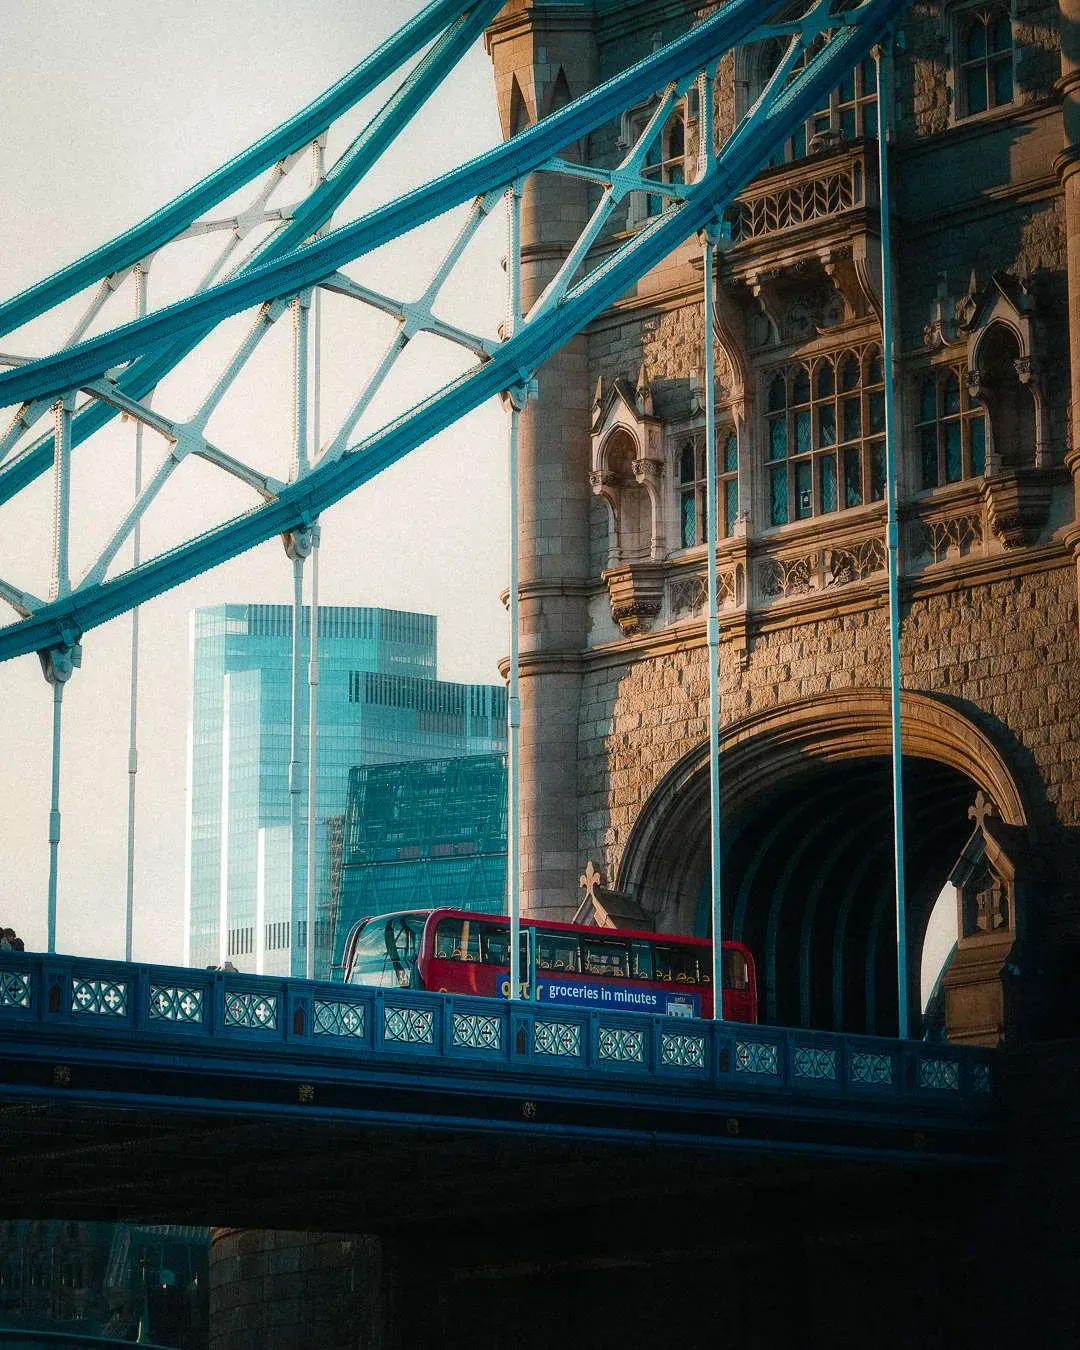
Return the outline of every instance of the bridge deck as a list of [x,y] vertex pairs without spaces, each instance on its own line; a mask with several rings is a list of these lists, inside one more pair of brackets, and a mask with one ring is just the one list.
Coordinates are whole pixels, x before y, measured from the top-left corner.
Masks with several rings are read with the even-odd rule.
[[301,1179],[306,1196],[321,1194],[340,1219],[361,1204],[369,1228],[422,1212],[437,1194],[443,1206],[491,1207],[494,1175],[537,1197],[563,1175],[579,1197],[592,1171],[608,1189],[616,1172],[637,1188],[695,1187],[762,1167],[844,1164],[964,1166],[992,1161],[998,1152],[991,1051],[757,1026],[374,989],[89,959],[0,953],[0,1122],[11,1164],[0,1200],[0,1214],[137,1212],[177,1222],[287,1222],[282,1178]]

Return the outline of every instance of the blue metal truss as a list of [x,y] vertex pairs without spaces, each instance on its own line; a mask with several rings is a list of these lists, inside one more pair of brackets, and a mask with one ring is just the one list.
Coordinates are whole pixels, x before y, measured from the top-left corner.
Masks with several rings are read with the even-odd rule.
[[[203,440],[195,451],[248,482],[263,500],[254,509],[126,572],[107,577],[115,547],[72,589],[60,583],[47,603],[1,580],[0,593],[24,617],[0,632],[0,658],[70,646],[87,630],[272,537],[307,528],[331,505],[496,394],[527,386],[540,364],[689,237],[716,226],[726,205],[899,18],[907,0],[814,0],[800,19],[783,19],[788,3],[734,0],[673,43],[500,146],[345,226],[308,242],[500,7],[498,0],[470,5],[435,3],[311,107],[141,225],[0,307],[0,332],[11,331],[94,282],[109,277],[195,226],[198,215],[283,156],[290,154],[436,35],[432,48],[344,157],[269,242],[232,275],[173,305],[0,374],[0,402],[21,405],[26,425],[63,399],[56,427],[0,466],[0,501],[7,500],[61,457],[54,444],[67,453],[121,411],[151,419],[142,398],[221,321],[253,306],[262,306],[255,325],[270,324],[290,301],[316,285],[344,291],[399,317],[399,350],[416,331],[433,332],[474,350],[480,364],[372,435],[352,446],[337,439],[286,485],[246,468]],[[583,174],[557,157],[559,150],[658,92],[669,104],[733,47],[768,35],[788,37],[788,51],[761,98],[695,182],[670,196],[667,208],[592,269],[575,279],[611,206],[643,186],[641,143],[618,170],[585,170],[602,188],[600,208],[558,282],[501,344],[462,333],[434,319],[431,302],[455,257],[455,249],[418,307],[373,294],[341,274],[341,267],[473,200],[470,229],[527,175],[538,171]],[[179,438],[180,431],[165,419],[154,429]],[[73,405],[79,389],[91,396],[79,409]],[[650,134],[659,136],[663,123],[654,116]]]

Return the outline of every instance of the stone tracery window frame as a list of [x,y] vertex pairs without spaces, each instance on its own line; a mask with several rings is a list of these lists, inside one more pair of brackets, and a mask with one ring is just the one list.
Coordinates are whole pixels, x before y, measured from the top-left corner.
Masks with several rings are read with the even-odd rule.
[[[836,144],[876,138],[877,122],[877,69],[873,56],[867,56],[830,94],[828,103],[813,112],[798,131],[786,141],[769,162],[772,168],[801,161],[821,149],[834,148]],[[758,97],[779,61],[782,49],[776,38],[759,46],[751,57],[749,77],[742,83],[746,90],[746,108],[737,107],[737,115],[742,116]]]
[[873,339],[846,344],[765,368],[760,372],[764,514],[765,529],[776,529],[884,501],[885,454],[884,381],[880,342]]
[[[979,0],[954,7],[949,13],[952,65],[953,115],[956,122],[998,114],[1004,109],[1016,106],[1016,38],[1011,5],[1003,0]],[[972,106],[972,92],[980,90],[976,102],[979,106]],[[1003,30],[1007,32],[1008,44],[1002,44]],[[980,35],[982,50],[977,49]]]
[[[706,448],[704,424],[687,428],[670,438],[671,481],[674,486],[675,530],[675,550],[682,551],[706,545],[707,537],[705,452]],[[717,437],[718,539],[722,541],[735,536],[740,509],[739,498],[739,428],[735,418],[721,410],[718,414]]]
[[912,375],[910,389],[913,429],[913,486],[916,493],[932,492],[940,488],[982,477],[986,472],[989,427],[985,407],[972,397],[968,369],[964,362],[950,361],[927,365]]
[[[690,148],[691,111],[689,96],[684,96],[677,101],[664,127],[647,152],[641,176],[677,186],[693,180],[693,164]],[[654,97],[622,114],[618,147],[624,151],[636,144],[656,110],[658,100]],[[633,228],[662,213],[667,203],[667,197],[636,191],[629,194],[628,203],[627,228]]]

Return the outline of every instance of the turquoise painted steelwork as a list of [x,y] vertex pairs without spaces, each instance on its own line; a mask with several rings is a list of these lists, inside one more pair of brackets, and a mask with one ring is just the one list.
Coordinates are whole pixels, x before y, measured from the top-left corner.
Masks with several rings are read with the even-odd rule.
[[[267,503],[109,581],[96,580],[49,604],[32,605],[30,615],[0,632],[0,659],[71,643],[84,631],[273,536],[304,526],[330,505],[489,398],[526,380],[540,363],[692,234],[709,225],[791,130],[854,63],[864,58],[904,6],[905,0],[866,0],[836,20],[828,20],[828,5],[816,4],[802,24],[804,35],[842,23],[796,78],[759,105],[719,154],[710,173],[685,190],[682,204],[659,215],[571,288],[558,303],[543,307],[479,366],[352,449],[278,490]],[[489,199],[526,173],[549,168],[558,149],[660,88],[689,81],[726,51],[759,31],[772,10],[756,0],[733,0],[682,38],[494,150],[285,257],[264,262],[195,296],[68,349],[0,375],[0,400],[43,400],[97,379],[119,362],[144,359],[151,349],[188,342],[231,314],[323,282],[340,267],[472,198]],[[46,464],[21,457],[0,473],[0,494],[34,477]]]
[[[226,1112],[272,1116],[291,1111],[337,1119],[369,1119],[417,1126],[416,1090],[431,1088],[434,1102],[431,1126],[473,1117],[479,1129],[531,1128],[594,1132],[602,1108],[606,1137],[626,1130],[698,1139],[713,1147],[746,1147],[756,1121],[787,1120],[781,1138],[763,1128],[755,1147],[917,1156],[922,1163],[942,1149],[970,1160],[992,1156],[996,1110],[992,1090],[993,1050],[629,1014],[617,1019],[584,1009],[561,1009],[558,1018],[531,1002],[441,996],[410,990],[334,986],[301,979],[262,978],[225,971],[184,970],[32,953],[2,953],[0,988],[12,991],[0,1004],[0,1101],[49,1100],[175,1113]],[[126,998],[107,1015],[87,1016],[67,996],[76,987],[99,1001],[123,987]],[[522,1115],[520,1103],[559,1102],[557,1119]],[[160,1015],[174,995],[193,1012],[187,1018]],[[741,1124],[737,1139],[729,1135],[723,1120],[737,1112]],[[265,1095],[254,1098],[237,1084],[265,1083]],[[934,1139],[930,1152],[913,1144],[917,1132]],[[297,1101],[298,1079],[313,1090]],[[334,1088],[325,1105],[320,1083]],[[870,1131],[857,1145],[852,1130]]]

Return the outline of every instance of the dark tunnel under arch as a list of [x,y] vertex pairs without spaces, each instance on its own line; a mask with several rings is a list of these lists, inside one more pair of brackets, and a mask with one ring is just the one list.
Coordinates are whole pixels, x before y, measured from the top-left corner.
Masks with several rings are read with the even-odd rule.
[[[725,934],[748,943],[758,962],[762,1020],[774,1024],[889,1035],[898,1031],[888,690],[822,695],[751,717],[725,729],[721,739],[722,887]],[[1024,804],[1008,765],[987,735],[954,706],[926,695],[908,694],[902,698],[902,722],[908,924],[909,1006],[919,1010],[919,974],[924,934],[938,895],[972,828],[967,809],[982,788],[1004,821],[1026,825]],[[704,933],[709,932],[708,744],[688,753],[655,789],[630,837],[617,882],[639,898],[662,930]]]

